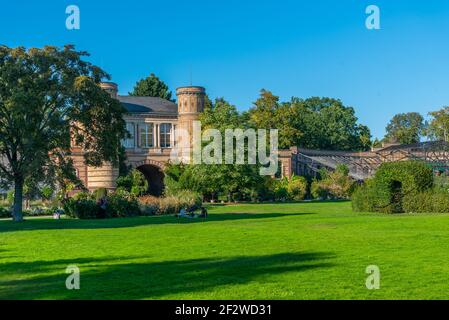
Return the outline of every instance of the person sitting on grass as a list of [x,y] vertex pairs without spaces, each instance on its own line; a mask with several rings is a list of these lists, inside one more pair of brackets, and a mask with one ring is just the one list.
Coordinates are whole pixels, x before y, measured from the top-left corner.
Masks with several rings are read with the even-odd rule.
[[187,213],[186,209],[183,207],[182,209],[181,207],[180,213],[175,215],[175,216],[179,218],[180,217],[185,217],[189,218],[192,217],[188,214]]

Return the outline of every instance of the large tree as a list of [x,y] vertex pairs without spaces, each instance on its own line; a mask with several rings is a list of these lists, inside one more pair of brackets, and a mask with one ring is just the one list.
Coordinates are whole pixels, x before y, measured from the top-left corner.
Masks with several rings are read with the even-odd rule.
[[167,85],[154,74],[152,73],[147,77],[138,81],[134,87],[132,92],[129,92],[129,95],[134,96],[140,96],[159,97],[167,100],[171,100],[172,94]]
[[254,103],[254,107],[249,110],[247,114],[248,116],[250,125],[259,129],[279,129],[279,148],[288,148],[291,146],[297,145],[297,143],[303,135],[302,127],[300,124],[301,115],[298,113],[298,109],[293,107],[290,103],[281,103],[278,96],[273,95],[271,92],[263,89],[260,94],[260,96]]
[[428,113],[431,117],[427,130],[427,134],[431,139],[449,141],[449,107],[447,106],[440,110]]
[[355,115],[354,107],[346,106],[338,99],[323,97],[312,97],[304,100],[296,98],[292,98],[292,104],[296,106],[298,115],[304,114],[302,124],[304,127],[304,134],[298,145],[312,148],[330,150],[367,150],[370,146],[371,135],[368,127],[358,123],[358,119]]
[[251,125],[258,128],[279,128],[279,148],[289,148],[293,146],[299,146],[305,148],[334,150],[364,150],[370,147],[370,132],[368,127],[357,123],[358,120],[352,107],[344,106],[342,102],[336,99],[315,97],[304,99],[294,97],[288,102],[280,102],[278,97],[263,89],[258,100],[254,103],[254,107],[249,110],[248,115]]
[[44,180],[48,181],[58,179],[64,183],[75,178],[71,155],[71,147],[75,145],[83,149],[86,164],[99,167],[105,160],[116,164],[121,146],[120,142],[126,135],[124,121],[122,117],[125,111],[121,104],[100,88],[99,83],[103,78],[110,78],[105,72],[83,59],[88,53],[75,50],[74,46],[68,45],[61,48],[50,46],[26,49],[22,47],[14,48],[0,46],[0,182],[4,185],[14,185],[14,201],[13,218],[17,221],[22,220],[22,205],[24,182],[31,180]]
[[391,120],[388,124],[386,128],[386,135],[384,140],[388,142],[397,142],[403,144],[410,144],[419,142],[422,135],[424,134],[425,126],[423,117],[419,113],[413,112],[405,113],[396,114]]

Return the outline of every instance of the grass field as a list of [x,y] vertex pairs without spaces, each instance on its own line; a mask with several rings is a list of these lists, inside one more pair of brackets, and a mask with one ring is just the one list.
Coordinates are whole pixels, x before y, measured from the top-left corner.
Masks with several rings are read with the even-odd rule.
[[[356,214],[351,211],[349,202],[274,204],[217,206],[210,209],[211,215],[207,221],[189,220],[177,222],[176,218],[167,216],[88,221],[74,220],[29,219],[23,223],[0,220],[0,299],[355,299],[402,299],[449,298],[449,215],[398,215]],[[81,290],[66,290],[66,266],[76,264],[81,269]],[[365,286],[367,265],[378,265],[381,273],[381,286],[379,290],[368,290]]]

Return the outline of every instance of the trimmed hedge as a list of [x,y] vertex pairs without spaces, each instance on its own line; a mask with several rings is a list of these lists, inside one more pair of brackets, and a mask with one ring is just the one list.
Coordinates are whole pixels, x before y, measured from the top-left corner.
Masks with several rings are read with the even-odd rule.
[[446,190],[438,188],[416,193],[412,193],[404,196],[403,201],[403,206],[404,212],[411,213],[445,213],[449,212],[449,192]]
[[404,204],[404,199],[408,200],[412,196],[423,192],[429,190],[433,187],[433,174],[431,169],[425,163],[416,161],[403,161],[397,162],[384,163],[380,166],[373,178],[366,181],[365,184],[357,188],[352,197],[352,206],[355,211],[379,212],[390,213],[400,213],[405,211]]
[[352,201],[352,205],[353,211],[362,212],[382,212],[381,208],[376,208],[375,204],[379,202],[373,180],[368,178],[365,183],[357,187],[353,194],[351,199]]

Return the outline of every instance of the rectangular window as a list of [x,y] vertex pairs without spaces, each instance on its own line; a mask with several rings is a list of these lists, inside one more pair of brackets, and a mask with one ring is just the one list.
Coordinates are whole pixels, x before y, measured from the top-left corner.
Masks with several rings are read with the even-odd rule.
[[153,125],[152,123],[150,124],[144,124],[139,126],[140,138],[140,147],[145,148],[151,148],[154,146],[153,137]]
[[171,143],[172,125],[168,123],[164,123],[160,125],[160,146],[163,148],[169,148],[171,147]]
[[125,139],[124,138],[123,145],[126,148],[134,148],[135,146],[135,127],[134,123],[126,123],[126,130],[129,132],[130,136],[129,138]]

